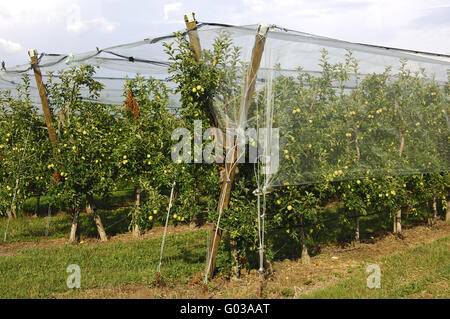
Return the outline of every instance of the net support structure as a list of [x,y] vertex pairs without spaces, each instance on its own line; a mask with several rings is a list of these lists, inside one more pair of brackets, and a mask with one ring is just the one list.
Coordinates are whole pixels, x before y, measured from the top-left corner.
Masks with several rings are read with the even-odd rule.
[[[269,28],[267,24],[261,23],[258,28],[251,57],[251,61],[247,73],[245,90],[239,111],[238,128],[242,128],[246,125],[247,117],[251,102],[255,87],[257,74],[260,65],[266,39],[266,36]],[[236,138],[234,144],[231,150],[231,154],[232,162],[226,161],[225,166],[225,177],[222,185],[220,198],[223,199],[223,204],[221,200],[218,206],[218,210],[228,209],[232,187],[237,165],[237,161]],[[211,246],[211,261],[206,272],[212,275],[214,273],[219,245],[222,237],[222,230],[218,229],[217,234],[214,238]]]
[[28,51],[30,57],[32,69],[33,69],[41,101],[42,107],[50,140],[54,151],[56,151],[56,135],[55,131],[53,127],[53,122],[49,107],[44,85],[42,80],[42,76],[41,71],[39,67],[39,63],[36,48]]
[[191,14],[186,14],[184,17],[191,47],[192,51],[193,49],[194,55],[196,60],[199,61],[203,58],[202,57],[200,42],[197,30],[197,22],[195,19],[195,13],[189,13]]

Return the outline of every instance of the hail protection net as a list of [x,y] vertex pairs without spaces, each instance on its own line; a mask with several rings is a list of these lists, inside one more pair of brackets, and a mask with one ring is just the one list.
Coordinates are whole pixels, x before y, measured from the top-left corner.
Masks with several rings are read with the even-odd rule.
[[[138,75],[158,79],[165,82],[169,88],[174,88],[173,83],[167,81],[168,69],[171,64],[165,51],[163,43],[175,40],[175,34],[161,37],[145,39],[141,41],[99,49],[83,53],[54,54],[44,53],[38,53],[39,66],[43,77],[44,84],[48,82],[50,73],[52,73],[52,81],[58,82],[58,73],[80,65],[90,65],[96,68],[94,79],[104,85],[99,97],[95,98],[95,102],[120,105],[125,100],[124,87],[127,79],[132,79]],[[0,69],[0,90],[10,89],[14,94],[15,86],[21,83],[24,74],[28,74],[33,78],[33,71],[30,64]],[[31,87],[31,97],[35,103],[40,103],[39,94],[33,79]],[[180,107],[179,95],[172,95],[169,107]],[[85,100],[92,100],[87,90],[80,92],[81,97]]]
[[[234,26],[200,23],[197,30],[205,63],[220,71],[220,82],[211,109],[218,125],[232,142],[224,144],[228,154],[236,150],[238,162],[259,163],[262,187],[268,187],[380,176],[448,171],[450,166],[449,141],[449,82],[450,56],[352,43],[284,29],[276,26]],[[105,85],[100,95],[95,101],[101,103],[122,104],[125,98],[124,91],[125,80],[139,75],[164,80],[169,88],[175,88],[176,84],[168,80],[170,63],[163,44],[175,41],[174,34],[77,54],[39,54],[39,64],[46,83],[49,72],[57,73],[77,65],[92,65],[96,67],[95,79]],[[13,91],[25,73],[32,75],[30,64],[3,68],[0,72],[0,90],[9,89]],[[181,107],[180,97],[172,93],[168,107]],[[39,104],[38,92],[32,79],[32,98]],[[214,61],[214,53],[220,50],[225,52],[220,61]],[[83,98],[90,101],[89,92],[80,92]],[[233,155],[226,159],[233,161]]]
[[[263,178],[259,186],[265,188],[276,186],[302,184],[373,177],[448,171],[450,166],[449,141],[449,80],[450,60],[449,56],[351,43],[288,30],[273,26],[266,31],[264,26],[248,26],[198,31],[204,50],[213,44],[216,38],[230,42],[228,58],[219,67],[223,69],[223,76],[219,90],[215,94],[214,112],[221,128],[231,136],[243,136],[240,143],[249,145],[249,152],[237,151],[240,162],[252,162],[252,145],[258,142],[257,157]],[[253,127],[257,129],[256,139],[252,131]]]

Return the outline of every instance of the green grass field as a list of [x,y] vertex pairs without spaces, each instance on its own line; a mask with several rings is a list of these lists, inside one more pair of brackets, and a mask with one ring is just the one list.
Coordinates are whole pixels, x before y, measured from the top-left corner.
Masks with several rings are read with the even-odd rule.
[[[0,256],[0,298],[51,298],[62,294],[66,297],[83,297],[86,289],[120,287],[128,285],[148,285],[154,282],[160,252],[161,238],[157,238],[134,241],[98,243],[94,241],[74,246],[61,243],[47,247],[45,239],[67,239],[70,229],[72,217],[63,213],[46,217],[46,200],[42,197],[38,218],[30,218],[30,213],[36,202],[30,199],[19,218],[10,220],[6,250],[9,244],[15,244],[14,253]],[[368,260],[358,268],[349,270],[349,274],[330,286],[301,296],[303,298],[405,298],[420,297],[447,298],[450,294],[448,282],[450,274],[450,236],[412,249],[404,250],[393,256],[387,256],[380,260]],[[203,271],[205,264],[207,237],[205,229],[168,236],[165,248],[162,271],[164,280],[170,285],[188,282],[195,274]],[[352,223],[338,224],[338,218],[342,213],[342,207],[338,206],[324,208],[321,215],[327,228],[323,230],[316,231],[309,236],[310,256],[317,254],[314,244],[320,243],[323,245],[335,243],[349,244],[355,234]],[[120,207],[119,203],[132,201],[132,191],[115,192],[109,199],[98,199],[98,210],[108,236],[129,232],[130,207]],[[300,257],[300,246],[287,235],[284,229],[270,230],[270,238],[279,249],[275,254],[275,260],[296,259]],[[362,239],[369,244],[373,238],[389,231],[392,226],[389,216],[373,215],[361,218],[361,227]],[[365,284],[368,274],[364,271],[367,264],[372,262],[380,265],[382,273],[380,289],[368,289]],[[68,289],[66,283],[67,276],[66,269],[72,263],[80,266],[82,274],[81,290]],[[97,230],[91,214],[82,214],[79,220],[82,238],[97,238]],[[24,244],[24,250],[21,243],[42,241],[43,245],[34,248]],[[0,233],[2,237],[6,226],[7,218],[0,218]],[[417,219],[404,220],[404,226],[425,222]],[[220,253],[217,265],[220,269]],[[287,298],[292,294],[282,295]]]
[[[14,255],[0,257],[0,298],[51,298],[53,294],[67,292],[66,280],[69,275],[66,270],[69,265],[76,264],[81,267],[81,289],[101,288],[131,284],[148,284],[154,282],[160,252],[161,238],[140,241],[128,242],[114,242],[101,244],[72,246],[68,244],[58,248],[39,248],[20,251]],[[205,230],[200,230],[178,235],[171,235],[167,237],[162,266],[163,279],[170,285],[177,280],[188,279],[204,268],[206,252],[206,234]]]
[[[55,216],[34,218],[26,217],[22,217],[15,219],[11,219],[8,229],[7,242],[37,242],[44,239],[68,238],[71,226],[71,217],[67,214],[60,214]],[[127,232],[131,219],[129,215],[130,208],[119,208],[115,210],[98,209],[98,212],[101,218],[106,232],[110,237],[118,233],[123,233]],[[83,237],[97,237],[97,230],[92,215],[81,213],[79,223]],[[0,231],[3,239],[4,232],[6,228],[7,218],[0,218]]]

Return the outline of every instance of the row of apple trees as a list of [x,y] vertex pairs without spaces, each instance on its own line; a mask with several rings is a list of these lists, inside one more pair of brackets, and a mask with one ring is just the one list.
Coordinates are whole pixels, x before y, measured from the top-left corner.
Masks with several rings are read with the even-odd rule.
[[[133,188],[135,196],[130,227],[136,236],[155,225],[164,223],[172,186],[176,181],[171,218],[173,223],[216,221],[222,166],[218,164],[173,162],[171,156],[176,141],[171,138],[175,128],[183,127],[194,133],[194,120],[201,120],[203,131],[218,124],[224,113],[231,119],[237,111],[231,107],[240,99],[242,79],[247,64],[240,62],[240,48],[234,47],[230,37],[225,34],[218,36],[211,50],[203,50],[203,59],[197,61],[184,37],[179,33],[175,41],[164,44],[171,63],[169,80],[177,85],[174,93],[164,81],[138,76],[124,86],[124,104],[118,106],[92,102],[99,96],[104,87],[94,79],[95,67],[82,66],[50,75],[45,85],[57,138],[56,146],[50,143],[46,126],[37,106],[30,100],[30,79],[25,76],[15,95],[1,91],[0,116],[0,212],[13,218],[27,198],[47,196],[52,206],[66,209],[73,219],[70,240],[76,242],[79,236],[78,217],[86,209],[92,213],[102,241],[109,237],[96,210],[94,198],[103,198],[121,188]],[[360,79],[350,92],[344,87],[351,74],[358,74],[357,61],[349,54],[343,63],[329,64],[325,50],[322,59],[322,77],[313,77],[300,69],[297,77],[277,75],[269,89],[264,87],[256,91],[248,118],[266,118],[264,105],[268,95],[273,96],[274,127],[280,128],[280,167],[273,179],[272,188],[266,199],[267,260],[280,257],[280,246],[288,238],[307,261],[309,248],[322,240],[324,233],[330,233],[326,207],[337,205],[340,209],[332,228],[346,227],[353,229],[352,241],[360,240],[359,219],[365,215],[375,215],[388,220],[402,212],[418,218],[436,217],[439,208],[447,205],[449,180],[448,167],[448,104],[449,86],[442,86],[426,76],[409,72],[405,64],[398,74],[393,74],[389,68],[382,74],[374,74]],[[234,263],[238,268],[252,263],[256,254],[258,240],[254,165],[250,163],[239,164],[232,190],[229,208],[224,213],[220,223],[225,235],[219,263],[227,267]],[[175,93],[181,95],[181,109],[169,108],[169,96]],[[425,203],[433,203],[429,210],[419,210]],[[81,93],[89,95],[90,101],[81,99]],[[212,141],[204,140],[204,146]]]

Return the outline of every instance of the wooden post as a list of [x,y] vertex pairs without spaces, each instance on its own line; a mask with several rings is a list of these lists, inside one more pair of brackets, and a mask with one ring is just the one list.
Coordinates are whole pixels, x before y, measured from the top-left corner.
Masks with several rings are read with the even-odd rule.
[[[247,73],[246,90],[240,107],[238,123],[245,123],[251,103],[252,98],[256,82],[256,77],[260,64],[262,55],[264,48],[266,36],[268,30],[267,26],[260,25],[255,39],[255,43],[253,48],[250,66]],[[231,163],[225,163],[225,168],[221,174],[224,178],[219,199],[224,196],[223,203],[219,200],[217,210],[228,209],[230,198],[231,188],[236,170],[237,153],[234,148],[231,155],[233,159]],[[195,19],[195,13],[184,15],[187,30],[191,47],[194,53],[195,59],[199,62],[202,58],[200,41],[197,30],[197,23]],[[222,231],[219,227],[216,237],[214,229],[212,232],[210,248],[212,248],[208,254],[208,259],[212,257],[210,267],[204,271],[212,276],[214,272],[218,249],[222,236]],[[212,125],[214,124],[221,125],[216,122],[211,112],[208,116]],[[228,171],[228,175],[223,173]]]
[[202,58],[201,48],[197,30],[197,23],[195,19],[195,13],[189,13],[191,14],[186,14],[184,17],[191,47],[194,53],[196,61],[200,61]]
[[[250,65],[247,72],[246,85],[246,89],[240,107],[238,121],[238,126],[239,126],[245,123],[247,119],[248,112],[250,108],[256,82],[257,73],[259,69],[265,43],[268,27],[260,24],[257,33],[252,53]],[[228,174],[224,174],[224,180],[222,185],[220,198],[224,197],[222,209],[228,209],[230,198],[232,185],[236,170],[237,152],[233,146],[233,149],[231,155],[233,159],[231,163],[225,163],[225,168]],[[211,252],[212,256],[210,267],[205,271],[212,276],[214,272],[217,254],[222,235],[222,231],[219,227],[215,242],[214,240],[214,236],[212,236]],[[221,210],[221,201],[219,201],[218,210]],[[236,138],[233,143],[236,144]]]
[[[202,60],[202,53],[201,48],[200,41],[197,30],[197,22],[195,19],[195,13],[191,13],[184,16],[184,17],[190,43],[190,46],[194,54],[194,57],[197,62]],[[217,123],[211,111],[207,112],[207,114],[211,127],[219,126],[220,128],[220,123]]]
[[27,51],[30,57],[31,65],[33,69],[41,101],[43,111],[49,136],[54,152],[56,153],[56,136],[54,128],[53,129],[52,119],[45,90],[42,79],[42,75],[39,66],[38,62],[37,53],[35,49]]

